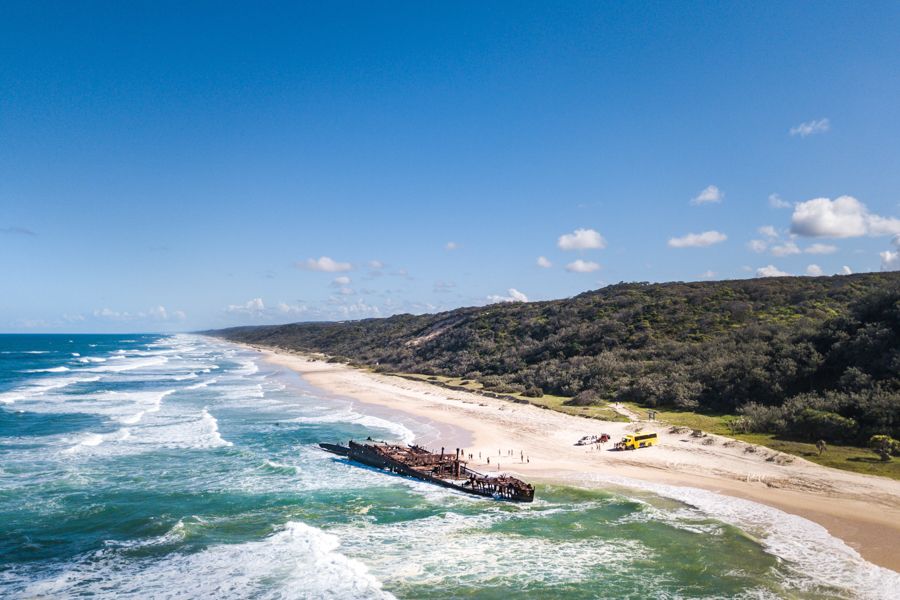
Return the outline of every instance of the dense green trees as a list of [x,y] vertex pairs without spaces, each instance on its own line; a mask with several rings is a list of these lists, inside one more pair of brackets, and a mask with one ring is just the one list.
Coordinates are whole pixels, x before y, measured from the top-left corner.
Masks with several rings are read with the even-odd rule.
[[212,333],[231,339],[309,351],[317,351],[390,370],[451,375],[479,381],[494,391],[573,396],[578,403],[631,399],[646,405],[740,414],[735,426],[746,431],[766,431],[804,439],[865,444],[873,434],[900,437],[900,272],[835,277],[763,279],[706,283],[618,284],[564,300],[467,308],[434,315],[399,315],[390,318],[338,323],[303,323],[280,326],[236,328]]

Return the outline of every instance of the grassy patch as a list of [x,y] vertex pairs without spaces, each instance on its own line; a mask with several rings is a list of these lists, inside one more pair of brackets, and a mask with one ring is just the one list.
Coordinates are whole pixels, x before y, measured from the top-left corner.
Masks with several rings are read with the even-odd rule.
[[561,396],[545,395],[540,398],[525,398],[529,403],[572,415],[585,417],[608,421],[626,422],[628,419],[616,412],[606,405],[578,407],[580,406],[570,406],[563,404],[571,398]]
[[[882,462],[876,454],[865,448],[851,446],[829,445],[825,453],[819,456],[814,444],[805,442],[780,439],[772,434],[733,434],[728,424],[737,416],[701,414],[689,411],[657,410],[657,420],[667,424],[703,430],[705,432],[731,437],[745,442],[762,446],[788,454],[795,455],[824,466],[865,474],[882,476],[900,480],[900,460]],[[623,405],[644,418],[647,416],[647,408],[626,401]]]
[[[507,396],[541,407],[554,410],[568,414],[608,421],[626,422],[627,418],[619,414],[606,405],[581,407],[577,406],[568,406],[564,404],[571,397],[563,396],[545,395],[539,398],[526,397],[520,393],[502,393],[503,396]],[[439,385],[464,388],[465,390],[477,393],[491,391],[485,389],[481,383],[461,378],[436,375],[428,375],[412,373],[390,373],[405,378]]]
[[[681,427],[688,427],[692,429],[699,429],[705,432],[734,437],[728,423],[736,417],[732,415],[723,415],[705,414],[689,411],[681,411],[662,409],[651,409],[656,411],[656,419],[664,423]],[[637,414],[642,418],[647,418],[648,409],[631,402],[622,402],[621,405]]]
[[895,460],[888,462],[882,462],[876,454],[868,449],[851,446],[828,445],[826,452],[819,456],[814,444],[810,443],[779,439],[771,434],[740,434],[732,436],[747,442],[765,446],[778,451],[799,456],[816,463],[825,466],[865,474],[882,476],[894,479],[900,480],[900,460]]

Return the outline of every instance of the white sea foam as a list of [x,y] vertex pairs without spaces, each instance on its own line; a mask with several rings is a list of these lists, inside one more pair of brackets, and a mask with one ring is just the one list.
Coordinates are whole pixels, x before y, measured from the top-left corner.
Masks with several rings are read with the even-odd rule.
[[57,367],[48,368],[40,369],[31,369],[22,372],[29,373],[57,373],[66,372],[70,370],[67,366],[59,366]]
[[84,440],[80,442],[80,445],[91,447],[100,445],[103,441],[103,437],[98,434],[88,434]]
[[242,376],[253,375],[259,371],[259,367],[255,360],[250,360],[241,363],[240,367],[232,371],[232,373],[237,374],[244,375]]
[[107,358],[97,357],[82,357],[78,359],[79,363],[89,364],[90,363],[102,363],[107,361]]
[[894,598],[900,586],[900,574],[867,561],[841,540],[829,534],[825,528],[816,523],[769,506],[700,489],[652,483],[622,477],[585,475],[584,480],[600,481],[631,488],[641,489],[685,503],[703,514],[733,525],[757,537],[768,552],[788,562],[793,574],[788,582],[791,588],[813,592],[822,585],[844,590],[850,597],[873,598]]
[[266,459],[263,464],[263,466],[272,470],[280,472],[286,472],[292,474],[297,474],[299,471],[299,467],[295,465],[290,465],[278,462],[270,459]]
[[146,368],[164,365],[168,362],[168,358],[162,356],[139,360],[129,360],[125,362],[114,364],[109,364],[96,367],[92,367],[86,370],[97,372],[120,372]]
[[177,390],[168,390],[160,392],[132,392],[128,393],[118,392],[111,392],[109,395],[127,403],[122,409],[122,411],[133,411],[135,407],[142,410],[123,416],[118,416],[117,419],[120,423],[132,425],[139,423],[145,414],[159,412],[163,399]]
[[66,387],[74,384],[95,382],[99,380],[100,376],[93,376],[91,377],[70,377],[46,379],[17,388],[11,391],[0,394],[0,402],[8,404],[42,395],[49,391]]
[[218,422],[216,418],[209,413],[206,407],[202,410],[201,417],[201,432],[202,438],[207,447],[228,446],[233,446],[232,442],[223,439],[220,434],[218,427]]
[[190,390],[199,389],[207,387],[217,382],[217,378],[213,378],[208,380],[197,383],[186,387],[185,389]]
[[409,445],[416,439],[416,434],[405,425],[370,415],[363,415],[351,409],[314,416],[302,416],[291,420],[292,422],[313,424],[318,423],[344,423],[360,425],[366,427],[389,431],[398,439]]
[[132,439],[135,446],[130,450],[143,451],[152,451],[159,448],[196,449],[209,449],[232,446],[232,442],[224,439],[219,431],[218,420],[205,408],[198,414],[161,415],[150,425],[141,428],[139,432],[135,431]]
[[250,385],[245,385],[231,386],[221,389],[221,397],[225,399],[241,401],[253,398],[256,399],[263,398],[265,393],[261,384],[254,384]]
[[[456,585],[462,580],[467,588],[477,588],[479,584],[496,585],[501,582],[523,590],[530,584],[547,585],[576,584],[594,579],[598,569],[625,577],[640,577],[641,563],[655,558],[649,549],[626,540],[608,540],[603,544],[592,538],[556,539],[529,537],[525,547],[520,539],[492,531],[492,527],[512,519],[544,518],[547,513],[535,511],[510,512],[487,504],[484,510],[476,514],[465,515],[451,511],[425,518],[398,522],[385,525],[355,522],[335,529],[348,553],[368,557],[373,572],[380,574],[386,583],[397,581],[427,581],[433,584]],[[645,596],[657,597],[662,590],[656,589],[653,581],[643,583]],[[416,550],[434,547],[434,540],[440,540],[440,552],[420,552]],[[393,548],[391,552],[371,554],[369,548]]]
[[88,433],[78,442],[65,451],[67,453],[74,453],[87,448],[92,448],[101,445],[104,441],[104,435],[93,433]]
[[152,597],[163,597],[175,600],[198,597],[228,599],[253,597],[267,600],[293,597],[341,600],[393,598],[363,564],[340,553],[338,537],[300,522],[288,522],[283,529],[264,539],[240,544],[220,544],[194,554],[171,554],[153,561],[129,558],[119,549],[113,548],[96,552],[70,566],[63,572],[25,584],[21,595],[28,597],[55,597],[94,596],[104,598],[142,599]]

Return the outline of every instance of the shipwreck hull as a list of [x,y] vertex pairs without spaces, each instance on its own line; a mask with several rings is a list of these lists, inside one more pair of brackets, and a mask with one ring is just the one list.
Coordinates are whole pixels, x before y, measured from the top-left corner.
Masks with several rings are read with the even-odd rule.
[[348,458],[357,462],[465,493],[480,496],[520,502],[532,502],[534,497],[534,490],[531,485],[509,476],[490,477],[468,468],[465,461],[459,459],[459,450],[453,455],[431,453],[417,446],[404,447],[380,443],[362,444],[350,441],[347,446],[335,444],[321,443],[320,447],[325,450]]

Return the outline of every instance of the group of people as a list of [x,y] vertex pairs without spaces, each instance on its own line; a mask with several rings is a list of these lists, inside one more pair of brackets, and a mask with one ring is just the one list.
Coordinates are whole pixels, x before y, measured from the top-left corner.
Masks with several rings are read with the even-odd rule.
[[[525,463],[530,464],[530,456],[526,456],[523,450],[520,450],[520,463]],[[514,450],[508,448],[506,455],[510,457],[514,457]],[[471,462],[475,460],[474,453],[468,453],[468,458]],[[498,458],[494,464],[498,471],[500,468],[500,463]],[[491,457],[486,455],[486,464],[491,465]],[[479,461],[483,459],[482,452],[478,451],[478,458]],[[502,450],[498,448],[498,457],[503,455]],[[464,449],[460,452],[464,458],[466,454]]]

